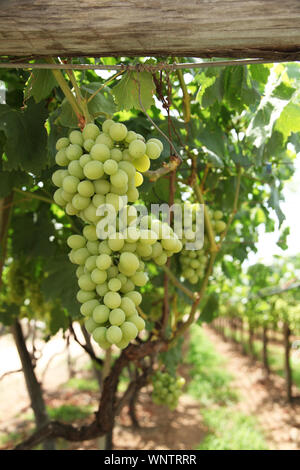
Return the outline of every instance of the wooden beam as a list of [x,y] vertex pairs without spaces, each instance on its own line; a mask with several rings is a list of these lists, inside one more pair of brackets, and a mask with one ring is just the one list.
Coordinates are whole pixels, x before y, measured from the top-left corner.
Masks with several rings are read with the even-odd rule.
[[294,0],[120,0],[0,0],[0,55],[17,56],[114,56],[149,56],[226,57],[261,57],[267,59],[300,60],[300,0]]

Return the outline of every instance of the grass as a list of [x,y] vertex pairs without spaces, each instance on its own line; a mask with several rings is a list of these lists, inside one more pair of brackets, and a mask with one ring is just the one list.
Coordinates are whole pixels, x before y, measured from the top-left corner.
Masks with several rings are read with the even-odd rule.
[[95,392],[99,391],[99,385],[96,379],[89,379],[73,377],[64,384],[63,383],[63,388],[69,388],[74,389],[80,391],[88,391]]
[[[273,344],[269,343],[267,349],[270,370],[275,373],[283,377],[284,377],[284,353],[283,346]],[[300,362],[295,359],[294,360],[292,356],[290,360],[291,361],[292,375],[293,383],[300,389]],[[258,340],[253,340],[253,351],[255,359],[262,362],[262,353],[263,345],[262,341]],[[229,338],[234,339],[241,344],[241,335],[239,331],[234,335],[232,331],[228,328],[225,328],[225,336]],[[248,355],[249,353],[249,346],[246,335],[243,339],[243,348]]]
[[48,416],[52,420],[57,420],[65,422],[72,422],[76,420],[83,419],[89,416],[93,412],[93,408],[90,406],[74,405],[71,404],[67,405],[62,405],[56,408],[47,407]]
[[232,386],[232,377],[226,369],[226,360],[216,352],[213,343],[209,340],[204,331],[201,327],[194,325],[191,329],[189,348],[186,361],[191,367],[190,373],[191,380],[186,391],[200,401],[201,405],[201,413],[203,417],[204,424],[208,427],[208,433],[197,448],[197,450],[264,450],[269,449],[255,417],[244,414],[235,410],[234,405],[240,398],[238,394]]

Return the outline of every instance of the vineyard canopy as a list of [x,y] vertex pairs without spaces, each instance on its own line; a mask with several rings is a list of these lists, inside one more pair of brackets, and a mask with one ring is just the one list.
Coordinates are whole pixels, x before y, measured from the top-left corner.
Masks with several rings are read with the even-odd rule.
[[108,0],[0,0],[0,55],[33,57],[42,56],[154,56],[217,57],[257,57],[274,60],[300,60],[300,2],[296,0],[226,0],[190,0],[186,2],[179,0]]

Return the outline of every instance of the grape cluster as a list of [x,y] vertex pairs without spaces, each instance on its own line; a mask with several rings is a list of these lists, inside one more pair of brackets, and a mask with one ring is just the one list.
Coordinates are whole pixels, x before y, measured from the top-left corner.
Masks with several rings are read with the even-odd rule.
[[[185,246],[187,242],[191,243],[195,243],[196,247],[199,245],[199,249],[189,250],[185,248],[180,252],[180,262],[182,269],[182,276],[192,284],[197,284],[204,275],[208,259],[206,247],[209,245],[206,234],[204,238],[203,248],[201,242],[196,241],[196,226],[195,222],[197,209],[199,211],[199,204],[185,204],[185,210],[190,211],[191,215],[190,219],[191,221],[190,226],[185,227],[184,237],[182,238]],[[208,213],[210,218],[212,227],[215,233],[218,234],[222,233],[226,229],[226,224],[222,219],[224,214],[219,210],[213,211],[208,208]]]
[[[159,158],[162,150],[162,143],[157,139],[150,139],[145,143],[143,137],[132,131],[128,131],[125,125],[107,119],[102,126],[102,131],[94,124],[87,124],[83,131],[72,131],[68,138],[62,138],[57,141],[56,163],[62,166],[68,165],[68,169],[56,170],[52,178],[53,182],[58,188],[54,195],[55,202],[64,207],[69,215],[77,215],[86,223],[81,235],[71,235],[67,241],[71,251],[69,255],[71,262],[78,265],[77,272],[79,291],[76,297],[81,304],[81,313],[86,317],[85,326],[99,345],[105,350],[113,344],[122,349],[144,329],[145,323],[137,309],[143,298],[135,287],[143,287],[148,280],[144,261],[153,260],[159,265],[165,264],[169,256],[181,250],[182,244],[169,225],[149,216],[142,217],[137,227],[138,215],[135,205],[127,204],[137,202],[139,195],[137,188],[143,181],[142,172],[148,171],[151,159]],[[99,238],[98,225],[104,218],[96,209],[106,204],[112,206],[119,218],[107,223],[106,235]]]
[[155,404],[168,406],[172,410],[176,409],[180,395],[182,394],[182,388],[185,383],[185,379],[182,377],[175,377],[166,372],[157,371],[152,377],[153,392],[152,393],[152,399]]

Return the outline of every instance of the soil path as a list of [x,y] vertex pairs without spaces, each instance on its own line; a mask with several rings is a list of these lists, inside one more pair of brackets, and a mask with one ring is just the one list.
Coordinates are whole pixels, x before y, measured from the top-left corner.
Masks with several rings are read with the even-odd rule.
[[[287,450],[300,450],[300,403],[291,405],[287,404],[285,397],[285,386],[284,379],[274,374],[270,374],[268,379],[265,378],[263,368],[257,361],[253,362],[246,356],[242,355],[237,344],[230,341],[224,341],[222,337],[213,330],[206,326],[204,328],[207,335],[213,343],[217,351],[227,359],[226,369],[234,376],[233,386],[237,389],[240,394],[240,400],[236,407],[241,411],[247,414],[255,416],[258,420],[265,435],[271,449]],[[300,394],[299,390],[294,389],[294,395],[298,392]]]

